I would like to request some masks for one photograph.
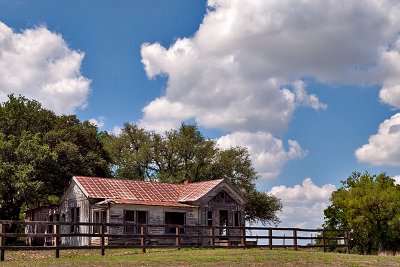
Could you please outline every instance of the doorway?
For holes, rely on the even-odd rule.
[[[227,230],[226,226],[228,226],[228,211],[226,210],[220,210],[219,213],[219,226],[221,227],[220,230],[220,236],[227,236]]]

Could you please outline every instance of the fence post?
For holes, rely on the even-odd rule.
[[[211,227],[211,232],[212,238],[211,242],[212,240],[212,244],[211,244],[213,249],[215,249],[215,228],[213,227]]]
[[[349,234],[347,228],[344,232],[344,240],[346,252],[348,255],[349,251]]]
[[[272,230],[270,227],[269,232],[269,245],[271,251],[273,247],[272,241],[273,243],[272,234]]]
[[[103,223],[100,228],[99,231],[100,229],[101,238],[100,236],[101,242],[101,253],[100,253],[103,257],[105,254],[105,236],[104,236],[106,231],[106,227],[104,223]]]
[[[246,248],[245,235],[245,227],[242,227],[241,230],[241,246],[244,248]]]
[[[180,231],[179,227],[176,227],[176,245],[178,248],[179,251],[180,249]]]
[[[294,229],[293,232],[293,239],[294,249],[296,252],[298,248],[297,243],[298,239],[297,241],[297,229]]]
[[[145,235],[144,226],[141,226],[141,242],[142,252],[144,253],[146,252],[145,241]]]
[[[0,250],[0,261],[4,261],[5,257],[5,251],[4,247],[5,245],[5,241],[6,237],[2,236],[0,236],[0,245],[2,248]],[[0,234],[5,234],[6,225],[4,224],[0,224]]]
[[[60,254],[60,235],[59,237],[60,233],[60,225],[58,224],[53,225],[55,226],[54,232],[55,236],[55,245],[56,249],[55,252],[55,257],[58,258],[59,258]]]
[[[323,236],[322,240],[323,248],[323,252],[326,252],[326,245],[325,232],[326,231],[322,230],[322,238]]]

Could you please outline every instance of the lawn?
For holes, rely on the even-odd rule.
[[[168,249],[151,249],[144,253],[139,250],[133,249],[129,250],[127,249],[111,250],[106,250],[106,256],[100,256],[98,250],[70,251],[66,250],[60,252],[60,259],[55,259],[54,252],[48,251],[6,251],[6,261],[0,262],[0,266],[183,266],[295,266],[400,266],[400,257],[386,256],[370,256],[315,252],[280,250],[254,249],[184,249],[180,250]]]

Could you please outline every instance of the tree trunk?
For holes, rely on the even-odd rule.
[[[378,255],[384,251],[384,248],[382,240],[379,240],[378,245]]]

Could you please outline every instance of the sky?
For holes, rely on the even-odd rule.
[[[281,226],[296,227],[320,227],[323,221],[323,209],[328,205],[330,196],[352,172],[386,173],[400,181],[400,2],[389,0],[349,0],[345,1],[297,0],[211,0],[207,1],[193,0],[119,0],[113,1],[75,0],[65,1],[43,0],[0,0],[0,101],[6,101],[9,94],[20,94],[39,101],[47,108],[59,114],[75,114],[82,120],[89,120],[103,130],[118,134],[125,122],[135,123],[149,130],[161,132],[179,127],[182,122],[196,123],[207,138],[215,139],[220,147],[243,146],[248,148],[255,168],[258,173],[257,188],[279,197],[282,201]]]

